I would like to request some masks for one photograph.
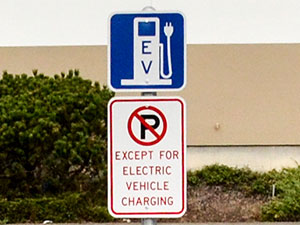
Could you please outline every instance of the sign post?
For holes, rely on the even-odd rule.
[[[114,98],[110,101],[108,109],[108,206],[110,214],[115,217],[130,218],[142,218],[142,225],[156,225],[156,218],[173,218],[183,216],[186,210],[186,167],[185,162],[186,154],[185,103],[183,99],[175,97],[168,98],[156,97],[156,91],[178,91],[184,89],[186,82],[186,44],[185,21],[183,14],[176,12],[157,12],[151,7],[145,7],[142,12],[132,13],[115,13],[110,16],[108,52],[108,85],[114,92],[131,91],[141,91],[144,97],[134,98]]]

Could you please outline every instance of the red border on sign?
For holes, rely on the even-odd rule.
[[[108,196],[110,199],[110,210],[116,215],[121,217],[122,216],[128,216],[151,215],[157,215],[155,216],[164,215],[178,215],[182,214],[185,210],[186,204],[185,199],[186,191],[185,187],[186,183],[185,178],[186,180],[185,167],[185,134],[184,130],[185,126],[184,122],[185,118],[184,104],[181,99],[173,98],[160,99],[156,98],[157,99],[119,99],[113,100],[110,104],[109,112],[111,113],[109,114],[110,118],[112,118],[112,107],[114,103],[119,102],[148,102],[152,101],[156,102],[163,101],[167,102],[170,101],[177,101],[181,104],[181,108],[182,118],[181,123],[182,133],[181,131],[182,137],[181,136],[182,144],[182,179],[182,208],[180,211],[176,212],[125,212],[119,213],[121,212],[116,212],[113,207],[113,179],[111,179],[107,182],[110,182],[110,196]],[[109,124],[110,128],[110,134],[109,132],[110,138],[110,147],[109,151],[110,157],[110,178],[114,177],[113,176],[113,156],[112,158],[113,150],[113,145],[112,130],[113,124],[112,119]]]
[[[141,145],[148,146],[153,145],[159,142],[164,136],[167,130],[167,122],[165,117],[163,113],[158,109],[152,106],[142,106],[135,110],[130,116],[128,122],[128,131],[132,139],[136,142]],[[163,122],[163,129],[161,133],[162,134],[158,134],[138,113],[143,110],[151,110],[159,114]],[[134,118],[137,118],[140,122],[144,124],[144,126],[148,128],[152,134],[157,138],[153,141],[148,142],[140,140],[135,136],[132,130],[132,122]]]

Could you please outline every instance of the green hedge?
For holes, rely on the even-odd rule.
[[[56,75],[49,77],[34,71],[33,76],[23,75],[14,75],[4,72],[0,81],[0,223],[39,222],[48,219],[57,222],[77,222],[84,221],[107,222],[112,220],[106,209],[107,167],[106,161],[107,153],[107,104],[113,93],[106,88],[81,78],[78,71],[70,70],[68,74]],[[300,167],[293,169],[286,169],[280,172],[257,173],[247,169],[240,169],[217,165],[211,165],[200,170],[188,173],[188,182],[190,186],[201,185],[221,185],[230,189],[238,189],[250,195],[260,194],[270,196],[272,184],[276,185],[276,197],[262,208],[262,218],[266,221],[300,221]]]
[[[205,167],[201,170],[188,173],[188,182],[190,186],[213,185],[220,185],[229,189],[238,189],[249,195],[254,195],[259,194],[271,197],[272,193],[272,186],[275,185],[276,189],[276,194],[275,198],[271,199],[267,204],[262,207],[262,217],[263,221],[300,221],[300,167],[289,169],[284,169],[279,172],[275,170],[265,173],[254,172],[247,168],[238,169],[222,165],[213,165]]]
[[[78,71],[70,70],[68,74],[57,75],[49,77],[34,71],[34,76],[20,75],[14,75],[4,72],[0,83],[0,184],[0,196],[9,199],[50,195],[54,195],[68,191],[94,191],[100,188],[105,196],[106,184],[106,153],[107,149],[106,140],[106,133],[107,103],[113,95],[106,87],[100,88],[99,84],[81,78]]]
[[[90,198],[85,195],[87,194],[79,193],[73,193],[71,194],[64,194],[57,197],[44,197],[36,199],[26,198],[28,199],[15,199],[14,201],[0,200],[0,223],[16,223],[37,222],[41,222],[45,220],[50,220],[55,223],[70,222],[82,222],[86,221],[95,222],[108,222],[113,221],[113,218],[109,215],[105,206],[101,206],[90,203]]]
[[[268,173],[261,173],[252,171],[248,168],[241,168],[241,169],[229,167],[224,165],[213,165],[205,167],[201,170],[191,172],[188,172],[188,182],[191,186],[200,185],[221,185],[230,189],[235,188],[243,191],[249,194],[256,194],[271,195],[271,185],[275,182],[276,178],[276,172],[272,171]]]
[[[275,184],[276,184],[276,197],[269,203],[263,207],[262,213],[264,221],[300,221],[300,167],[292,169],[285,169],[278,173],[278,179]]]
[[[239,169],[218,165],[206,166],[201,170],[188,173],[188,184],[191,186],[212,185],[220,185],[229,189],[227,190],[238,189],[250,195],[262,194],[270,197],[272,185],[276,184],[276,197],[270,200],[262,209],[262,219],[265,221],[299,221],[300,209],[300,167],[293,169],[285,169],[280,172],[274,171],[263,173],[252,172],[248,169]],[[55,222],[79,222],[83,221],[106,222],[113,221],[112,217],[108,215],[104,196],[100,187],[96,192],[67,193],[54,197],[29,198],[10,200],[4,199],[0,200],[0,223],[34,222],[40,222],[46,219],[52,220]]]

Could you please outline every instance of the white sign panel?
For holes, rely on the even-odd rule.
[[[182,98],[172,97],[168,98],[164,97],[155,98],[143,97],[137,98],[114,98],[110,101],[108,109],[109,124],[108,131],[108,163],[109,167],[108,188],[108,204],[110,213],[115,217],[130,218],[170,218],[180,217],[185,213],[186,207],[186,167],[185,163],[186,159],[185,120],[185,103]]]

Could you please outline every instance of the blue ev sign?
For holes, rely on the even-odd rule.
[[[117,13],[110,16],[109,31],[108,60],[108,83],[110,88],[115,91],[153,91],[180,90],[185,86],[186,80],[186,48],[185,25],[184,17],[181,13],[175,12],[160,13],[160,12],[141,12],[137,13]]]

